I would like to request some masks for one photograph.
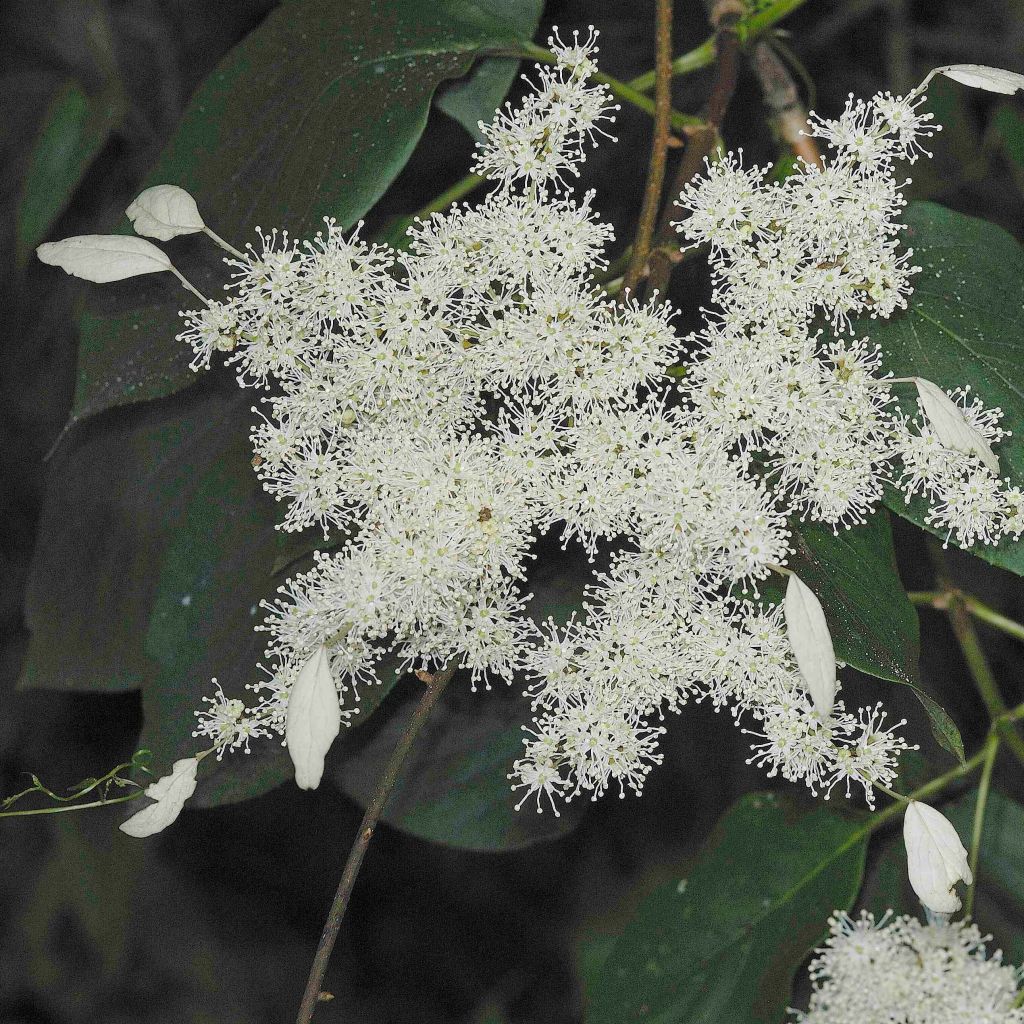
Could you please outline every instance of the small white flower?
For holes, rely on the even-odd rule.
[[[36,251],[40,260],[46,264],[59,267],[69,274],[96,283],[106,283],[142,275],[172,270],[172,264],[164,252],[151,243],[143,239],[125,235],[82,235],[40,245]]]
[[[174,822],[180,814],[186,800],[194,793],[197,783],[197,771],[199,760],[196,756],[175,761],[170,774],[161,778],[146,788],[145,795],[155,801],[120,824],[119,829],[131,837],[143,838],[161,831]]]
[[[938,914],[952,914],[961,908],[961,902],[953,887],[961,880],[970,885],[973,879],[966,851],[955,828],[942,814],[931,807],[918,801],[911,801],[906,811],[904,823],[904,838],[907,851],[909,876],[912,887],[925,907]]]
[[[203,231],[206,227],[193,197],[185,190],[175,185],[161,184],[146,189],[127,207],[126,212],[137,234],[166,241],[181,235]]]
[[[785,599],[785,614],[788,636],[799,668],[817,711],[826,718],[832,713],[836,692],[836,660],[831,636],[823,610],[816,596],[794,573],[790,572]]]
[[[321,781],[325,755],[340,731],[341,715],[337,691],[331,671],[327,648],[322,644],[302,667],[293,685],[288,699],[285,734],[288,750],[294,765],[296,785],[303,789],[315,789]]]
[[[923,410],[936,437],[944,445],[967,454],[976,455],[991,472],[999,475],[999,462],[985,438],[967,419],[962,411],[945,392],[931,381],[921,378],[914,378]]]

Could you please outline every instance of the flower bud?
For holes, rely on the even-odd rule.
[[[837,686],[835,653],[828,625],[820,603],[814,594],[793,572],[789,574],[784,608],[788,637],[801,674],[817,711],[824,716],[831,715]]]
[[[322,644],[313,655],[305,662],[292,686],[288,699],[285,736],[288,750],[295,768],[295,782],[301,789],[315,789],[321,781],[326,753],[340,730],[341,716],[337,690],[332,676],[327,648]]]
[[[938,914],[950,914],[960,909],[962,901],[954,891],[955,884],[961,880],[970,885],[973,879],[966,851],[953,825],[939,812],[928,805],[911,800],[906,811],[904,823],[904,838],[907,851],[909,878],[914,891],[927,909]]]
[[[199,758],[189,757],[175,762],[171,773],[146,787],[145,794],[155,801],[120,824],[119,829],[131,837],[143,838],[161,831],[174,822],[180,814],[185,802],[196,790]]]

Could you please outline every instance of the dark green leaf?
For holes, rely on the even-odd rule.
[[[899,376],[922,376],[949,390],[967,384],[989,407],[998,406],[1004,411],[1003,426],[1013,432],[1013,439],[995,447],[1003,473],[1017,485],[1024,484],[1024,380],[1024,330],[1021,325],[1024,306],[1024,254],[1015,239],[994,225],[927,203],[916,203],[908,207],[906,241],[914,250],[914,262],[924,268],[914,281],[915,292],[906,311],[887,320],[864,319],[857,328],[882,346],[884,368]],[[991,563],[1024,575],[1024,543],[1005,541],[997,546],[978,545],[970,551]],[[890,509],[944,538],[944,532],[925,526],[926,505],[919,500],[908,505],[894,492],[887,499]]]
[[[465,79],[450,84],[439,90],[436,102],[437,107],[464,126],[475,139],[481,138],[477,122],[489,122],[514,81],[519,63],[517,58],[488,57],[482,60]],[[500,13],[512,26],[521,40],[532,39],[543,8],[543,0],[504,0],[499,7]],[[494,0],[488,5],[494,7]]]
[[[407,161],[424,128],[433,93],[440,83],[464,75],[479,56],[519,45],[519,33],[500,2],[477,0],[298,0],[273,10],[260,27],[228,54],[195,94],[171,143],[146,183],[176,183],[194,194],[205,219],[221,235],[241,247],[257,225],[286,228],[296,236],[314,232],[326,214],[350,226],[377,201]],[[188,352],[174,338],[184,294],[162,281],[145,288],[112,289],[115,301],[85,321],[83,332],[73,422],[115,405],[167,395],[191,383]],[[215,294],[224,280],[223,267],[209,264],[193,269],[195,280],[206,294]]]
[[[54,96],[45,114],[30,157],[17,215],[17,261],[23,265],[34,247],[44,240],[54,223],[67,206],[72,196],[95,157],[103,147],[120,116],[120,106],[117,91],[109,90],[98,96],[88,96],[77,81],[69,79]]]
[[[1012,103],[1003,103],[997,110],[992,121],[993,127],[1006,153],[1015,166],[1020,170],[1024,170],[1024,117]]]
[[[858,823],[820,806],[807,812],[788,799],[770,793],[747,795],[731,808],[719,823],[689,878],[665,884],[645,900],[606,958],[592,958],[598,969],[584,975],[588,1024],[756,1024],[777,1024],[783,1019],[794,974],[808,952],[825,933],[830,913],[851,907],[861,882],[867,838]]]

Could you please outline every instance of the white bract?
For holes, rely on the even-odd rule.
[[[969,884],[973,881],[966,851],[955,828],[942,814],[926,804],[911,800],[905,813],[904,826],[904,838],[907,852],[909,879],[914,890],[923,904],[936,914],[952,914],[961,908],[961,902],[953,887],[961,880]]]
[[[197,783],[197,772],[199,761],[198,757],[189,757],[175,761],[170,774],[161,778],[146,788],[145,795],[154,801],[120,824],[119,829],[132,837],[143,838],[161,831],[174,822],[180,814],[186,800],[194,793]]]
[[[832,713],[837,685],[836,660],[831,636],[823,610],[817,596],[792,572],[788,579],[784,606],[788,638],[801,674],[807,686],[816,710],[826,718]]]
[[[1024,88],[1024,75],[998,68],[974,64],[959,64],[937,68],[931,74],[941,74],[962,84],[992,92],[1011,95]]]
[[[107,283],[142,275],[172,270],[172,264],[162,250],[141,238],[117,235],[85,235],[70,237],[57,242],[43,243],[36,250],[39,259],[47,264],[59,267],[69,274],[96,283]]]
[[[331,670],[328,650],[321,644],[300,669],[288,695],[285,728],[285,739],[295,770],[295,782],[301,789],[316,789],[320,783],[324,768],[325,755],[340,731],[341,717],[337,691]]]
[[[266,733],[286,734],[300,785],[316,784],[341,701],[351,707],[385,670],[463,667],[475,686],[525,679],[535,716],[510,777],[536,808],[585,795],[637,791],[657,762],[664,718],[692,700],[727,706],[752,740],[751,762],[824,794],[891,784],[905,743],[878,705],[848,711],[839,694],[831,641],[818,598],[793,576],[785,606],[756,603],[758,583],[787,563],[795,519],[842,528],[865,521],[891,478],[931,499],[934,519],[961,542],[993,541],[1024,526],[1024,497],[999,480],[982,445],[953,445],[947,428],[902,417],[876,348],[845,333],[855,315],[888,316],[906,305],[915,268],[898,240],[902,200],[895,162],[916,157],[932,130],[919,93],[850,103],[837,120],[814,119],[814,133],[831,149],[824,167],[801,166],[782,182],[728,155],[681,195],[685,239],[710,246],[715,305],[694,337],[678,337],[671,307],[612,301],[594,281],[613,231],[567,185],[612,117],[607,89],[594,83],[594,36],[551,44],[557,62],[537,68],[529,96],[485,125],[474,169],[493,182],[486,199],[416,221],[404,252],[368,242],[329,219],[316,237],[302,242],[271,229],[228,261],[228,295],[187,313],[182,335],[199,369],[220,352],[261,402],[252,438],[260,480],[281,505],[283,530],[321,529],[346,541],[287,583],[267,609],[268,657],[252,708],[218,691],[198,713],[197,734],[211,739],[220,755]],[[552,534],[599,565],[579,612],[559,624],[530,611],[532,563],[539,538]],[[1002,439],[997,410],[986,410],[963,390],[946,399],[988,446]],[[134,205],[167,224],[198,223],[161,214],[146,193]]]
[[[890,910],[878,921],[866,911],[854,919],[840,911],[829,920],[830,935],[808,970],[813,987],[808,1012],[791,1011],[799,1024],[1024,1024],[1024,1010],[1016,1005],[1021,983],[1021,971],[1003,962],[1000,950],[987,956],[986,943],[991,937],[982,935],[974,924],[933,922],[926,925],[909,916],[894,917]]]
[[[137,234],[163,240],[167,240],[186,234],[202,231],[207,227],[199,213],[195,199],[182,188],[168,183],[147,188],[127,207],[126,212]]]
[[[929,426],[942,446],[975,456],[994,474],[999,473],[999,462],[985,438],[968,420],[962,409],[954,403],[946,393],[932,382],[921,378],[914,378],[921,406],[927,418]]]

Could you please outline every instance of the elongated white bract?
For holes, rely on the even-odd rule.
[[[325,755],[340,731],[341,717],[338,695],[331,671],[327,648],[322,644],[302,666],[288,696],[285,737],[289,753],[295,769],[295,783],[303,789],[317,789],[322,777]]]
[[[161,831],[174,822],[180,814],[186,800],[194,793],[197,783],[198,758],[190,757],[175,761],[170,774],[161,778],[146,788],[145,794],[154,801],[120,824],[120,830],[133,837],[139,838],[146,837]]]
[[[958,64],[937,68],[934,72],[971,87],[997,93],[1011,95],[1024,88],[1024,75],[999,68],[975,64]]]
[[[999,474],[999,461],[984,437],[967,419],[964,413],[943,390],[931,381],[921,378],[914,378],[921,405],[937,438],[944,446],[978,457],[992,473]]]
[[[127,207],[126,212],[137,234],[155,238],[166,241],[181,235],[203,231],[205,225],[194,199],[186,190],[171,184],[161,184],[146,189]]]
[[[801,674],[817,711],[826,718],[831,715],[834,705],[837,684],[836,661],[832,639],[822,607],[816,596],[793,572],[789,574],[785,599],[785,615],[788,637]]]
[[[43,263],[59,267],[69,274],[96,283],[107,283],[137,276],[171,270],[172,265],[165,253],[153,244],[137,237],[117,235],[82,235],[40,245],[35,252]]]
[[[961,902],[953,887],[962,880],[970,885],[972,878],[967,853],[954,826],[938,811],[926,804],[912,800],[905,813],[904,832],[910,882],[922,903],[934,913],[950,914],[960,909]]]

